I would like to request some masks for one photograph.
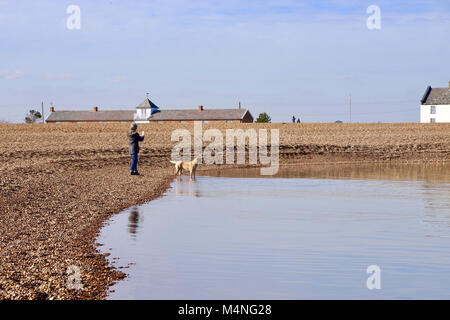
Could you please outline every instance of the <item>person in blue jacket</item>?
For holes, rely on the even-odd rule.
[[[131,156],[132,160],[131,162],[130,173],[132,175],[139,175],[137,168],[138,160],[139,146],[139,142],[144,140],[144,131],[142,132],[142,136],[141,136],[136,132],[137,128],[137,124],[133,123],[128,133],[129,145],[129,152]]]

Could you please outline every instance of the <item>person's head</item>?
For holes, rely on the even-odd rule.
[[[130,129],[134,131],[137,130],[137,124],[136,123],[132,123]]]

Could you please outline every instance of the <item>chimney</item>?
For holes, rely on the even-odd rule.
[[[96,105],[93,109],[94,112],[98,112],[98,108]]]
[[[50,107],[50,112],[55,112],[54,107]]]
[[[199,106],[198,107],[198,111],[203,111],[203,106],[201,105]]]

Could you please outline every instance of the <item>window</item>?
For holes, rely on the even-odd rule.
[[[232,120],[228,120],[225,122],[229,123],[232,123]]]
[[[183,124],[187,122],[184,120],[183,120],[179,122]]]
[[[205,120],[202,122],[207,123],[208,123],[208,120]]]
[[[436,119],[434,118],[430,118],[430,123],[435,123],[436,121]]]
[[[164,122],[162,121],[158,121],[159,124],[162,124]]]
[[[430,114],[436,114],[436,106],[431,106],[430,109]]]

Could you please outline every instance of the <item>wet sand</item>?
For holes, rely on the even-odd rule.
[[[123,278],[125,274],[109,265],[105,256],[98,251],[95,241],[101,226],[110,216],[128,207],[149,201],[163,194],[173,177],[173,169],[169,162],[172,145],[170,138],[171,131],[179,126],[193,129],[191,125],[140,125],[139,130],[146,130],[146,140],[142,145],[139,170],[143,173],[140,177],[130,176],[128,171],[129,161],[126,136],[128,124],[66,124],[62,125],[0,125],[0,261],[0,299],[102,299],[106,297],[108,288],[113,282]],[[280,163],[285,164],[319,165],[342,163],[402,162],[427,163],[448,161],[450,157],[450,128],[448,124],[430,126],[417,124],[369,125],[314,124],[308,125],[274,124],[263,127],[280,129]],[[77,265],[81,271],[82,291],[67,288],[67,267]],[[244,124],[243,128],[262,128],[259,124]],[[220,129],[242,127],[238,124],[224,125]],[[200,170],[212,169],[204,166]]]

